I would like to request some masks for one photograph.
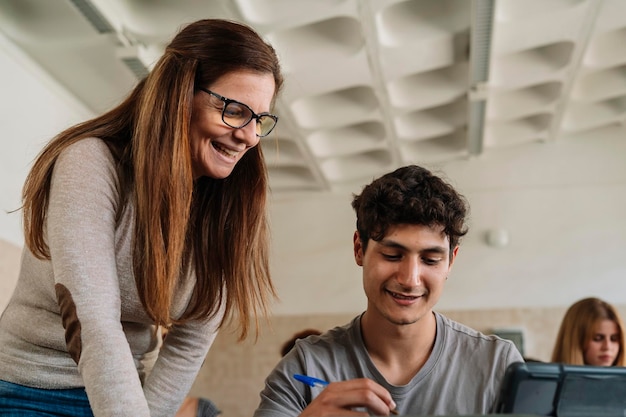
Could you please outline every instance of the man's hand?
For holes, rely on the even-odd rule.
[[[300,417],[351,416],[366,416],[370,415],[364,408],[374,415],[381,416],[389,415],[396,405],[388,391],[383,387],[372,380],[367,378],[360,378],[351,380],[331,383],[318,395],[300,415]]]

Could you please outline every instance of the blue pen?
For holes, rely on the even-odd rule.
[[[297,380],[311,387],[325,387],[330,383],[326,381],[318,378],[317,378],[299,374],[294,374],[293,377]]]

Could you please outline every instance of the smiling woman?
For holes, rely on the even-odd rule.
[[[247,151],[257,146],[260,138],[269,134],[277,123],[277,117],[257,109],[269,109],[274,96],[275,82],[272,74],[261,74],[254,72],[239,70],[224,75],[211,85],[211,88],[248,102],[258,110],[260,114],[256,114],[249,105],[232,99],[228,99],[205,88],[199,88],[195,95],[190,130],[190,144],[194,178],[205,176],[216,178],[224,178],[228,176]]]
[[[622,319],[616,309],[610,304],[598,298],[591,297],[580,300],[572,305],[567,311],[560,326],[552,356],[552,361],[575,365],[614,366],[624,366],[626,362],[624,356],[624,327]]]
[[[187,394],[217,332],[227,319],[236,318],[240,339],[247,336],[252,319],[267,313],[268,302],[275,294],[268,266],[267,172],[258,137],[269,134],[278,119],[269,114],[283,81],[276,51],[247,25],[209,18],[189,24],[176,35],[152,70],[119,106],[102,115],[61,132],[43,149],[27,178],[23,191],[24,228],[26,245],[16,288],[0,320],[0,415],[149,416],[173,416]],[[156,328],[166,326],[170,331],[160,350]],[[205,93],[206,88],[231,98],[223,100]]]

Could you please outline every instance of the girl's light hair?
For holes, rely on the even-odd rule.
[[[619,352],[613,366],[624,366],[624,326],[621,317],[615,308],[608,303],[598,298],[591,297],[580,300],[572,305],[567,311],[560,326],[552,356],[551,361],[556,362],[575,365],[585,365],[584,358],[584,350],[588,343],[592,338],[595,325],[601,320],[611,320],[617,325],[619,334]]]

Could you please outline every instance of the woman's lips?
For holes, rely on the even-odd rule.
[[[236,158],[239,153],[238,151],[234,151],[225,147],[221,144],[216,142],[211,142],[211,143],[215,150],[216,150],[220,153],[230,158]]]

